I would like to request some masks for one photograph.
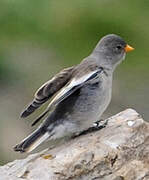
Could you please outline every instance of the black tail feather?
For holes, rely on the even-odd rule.
[[[25,152],[29,152],[33,150],[37,146],[45,140],[47,136],[47,139],[48,137],[48,133],[45,129],[41,128],[39,128],[26,138],[19,144],[14,147],[14,151],[18,151],[22,153]],[[46,137],[45,135],[45,139],[44,137],[41,141],[41,139],[46,133],[47,135]],[[34,144],[36,143],[37,145]]]

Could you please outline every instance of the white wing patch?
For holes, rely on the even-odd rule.
[[[100,70],[95,70],[97,71],[93,71],[85,75],[80,78],[76,79],[77,78],[72,79],[71,82],[61,89],[58,93],[52,100],[48,106],[48,110],[49,109],[52,107],[57,105],[57,103],[61,102],[64,98],[65,100],[65,95],[73,88],[82,84],[87,81],[90,77],[99,71]]]
[[[77,78],[72,79],[71,84],[70,82],[70,86],[73,86],[71,87],[79,85],[86,81],[87,80],[94,74],[99,71],[97,70],[95,71],[93,71],[85,75],[80,78],[76,79]]]

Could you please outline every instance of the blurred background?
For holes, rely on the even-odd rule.
[[[2,0],[0,2],[0,165],[12,160],[27,156],[13,152],[13,146],[34,130],[30,125],[33,119],[41,112],[42,108],[36,113],[25,119],[20,119],[19,115],[22,110],[31,100],[35,91],[43,83],[50,79],[56,73],[62,69],[78,63],[85,57],[89,55],[101,37],[110,33],[114,33],[121,36],[131,45],[136,49],[127,56],[126,60],[117,69],[114,75],[113,94],[111,103],[107,111],[105,112],[104,117],[108,117],[117,113],[127,108],[134,108],[141,114],[145,120],[149,120],[149,111],[148,107],[149,103],[149,16],[149,0],[137,0],[133,1],[127,0],[74,0],[76,1],[64,0],[62,1],[56,0]]]

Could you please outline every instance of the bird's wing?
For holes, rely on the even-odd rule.
[[[58,104],[69,96],[74,92],[85,84],[85,83],[98,77],[98,76],[102,71],[102,69],[98,69],[98,70],[93,71],[79,78],[74,78],[59,91],[54,97],[48,106],[48,108],[50,108],[57,105]]]
[[[64,100],[78,89],[84,85],[86,83],[91,80],[96,79],[100,75],[103,70],[103,68],[98,68],[100,69],[97,69],[93,71],[89,72],[85,75],[81,77],[77,78],[77,76],[75,79],[75,77],[70,80],[65,86],[56,93],[50,103],[45,111],[33,122],[32,126],[34,125],[43,117],[51,110],[55,108],[58,104]]]
[[[64,86],[65,86],[71,77],[72,72],[74,68],[75,67],[72,67],[64,69],[50,80],[48,81],[39,88],[36,92],[33,100],[21,114],[21,117],[24,118],[28,116],[32,113],[44,103],[48,100]]]

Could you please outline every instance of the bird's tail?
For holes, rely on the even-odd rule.
[[[24,152],[31,152],[33,150],[48,138],[49,138],[50,135],[46,129],[41,127],[40,128],[36,130],[31,134],[27,137],[20,143],[14,147],[14,151],[18,151],[23,153]]]

